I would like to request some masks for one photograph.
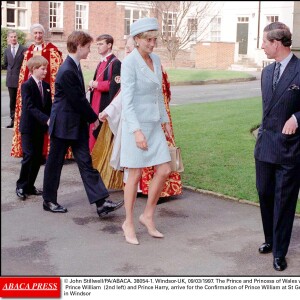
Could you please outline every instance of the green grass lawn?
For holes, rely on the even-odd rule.
[[[207,70],[185,69],[168,69],[167,71],[169,79],[171,83],[178,82],[194,81],[213,80],[224,80],[242,78],[247,78],[252,77],[252,75],[244,72],[235,71],[219,70]],[[84,77],[86,85],[87,85],[89,81],[93,79],[94,74],[94,70],[85,70],[84,73]]]
[[[256,98],[210,103],[193,104],[178,106],[171,106],[171,111],[174,129],[176,144],[181,147],[185,169],[182,175],[183,184],[197,188],[216,192],[225,195],[254,202],[258,202],[258,198],[255,183],[255,172],[254,153],[255,139],[251,132],[251,129],[257,127],[261,120],[261,97]],[[297,213],[300,213],[300,203],[298,200]]]
[[[168,77],[171,83],[178,82],[193,81],[214,80],[218,79],[219,80],[224,80],[240,78],[247,78],[252,77],[252,75],[244,72],[239,71],[221,70],[210,70],[188,69],[167,69]]]

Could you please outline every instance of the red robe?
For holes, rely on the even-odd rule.
[[[92,98],[91,105],[93,109],[96,114],[99,114],[100,110],[101,97],[102,93],[103,92],[108,92],[110,87],[110,81],[108,80],[104,80],[104,71],[106,67],[108,62],[106,61],[107,62],[102,62],[97,70],[96,79],[97,77],[98,84],[97,88],[94,89]],[[93,132],[94,124],[90,124],[89,131],[89,144],[90,152],[92,152],[92,150],[96,142],[96,138],[94,137]]]

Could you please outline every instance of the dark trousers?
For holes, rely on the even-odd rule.
[[[10,116],[11,120],[14,120],[15,110],[16,102],[17,92],[17,88],[13,87],[8,87],[8,89],[10,100]]]
[[[266,243],[273,244],[273,253],[274,257],[285,257],[288,251],[294,219],[300,184],[300,164],[292,165],[281,165],[268,163],[256,160],[256,185],[260,202],[260,207],[265,238]]]
[[[77,140],[70,140],[51,137],[50,140],[50,149],[45,168],[43,190],[43,197],[45,201],[57,203],[57,193],[59,186],[62,168],[64,163],[64,157],[69,146],[71,146],[74,157],[79,169],[80,173],[90,204],[97,202],[101,205],[109,195],[107,190],[98,171],[93,168],[88,143],[88,137],[82,137]]]
[[[36,132],[32,134],[21,134],[21,142],[23,154],[23,158],[21,164],[20,176],[16,184],[18,189],[23,189],[25,193],[29,193],[33,190],[36,179],[41,165],[43,144],[44,142],[44,132]]]

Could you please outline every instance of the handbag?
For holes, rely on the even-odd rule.
[[[181,148],[176,146],[169,146],[169,150],[171,158],[171,171],[176,172],[183,172],[184,170],[184,169],[181,152]]]

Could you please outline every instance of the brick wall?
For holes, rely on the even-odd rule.
[[[190,50],[180,50],[177,55],[176,57],[175,66],[181,68],[191,68],[195,67],[195,61],[192,59]],[[163,66],[165,67],[163,68],[171,68],[172,64],[169,58],[167,49],[165,48],[155,48],[154,51],[160,58]]]
[[[235,43],[217,42],[202,42],[198,43],[194,46],[195,56],[195,68],[204,69],[226,69],[231,66],[234,62],[234,57]]]
[[[89,33],[94,39],[101,34],[108,33],[114,37],[114,41],[113,52],[121,61],[124,56],[124,47],[125,43],[124,32],[124,19],[125,11],[124,6],[117,6],[115,1],[89,1],[89,15],[88,22]],[[189,50],[180,50],[176,58],[176,67],[183,68],[216,69],[227,69],[230,65],[234,63],[234,43],[199,43]],[[41,23],[44,27],[46,31],[44,40],[53,42],[63,53],[64,59],[67,55],[66,42],[68,36],[75,28],[75,1],[64,1],[63,10],[64,10],[63,31],[57,31],[49,30],[49,2],[32,1],[32,16],[31,23]],[[88,59],[81,63],[88,69],[95,69],[99,61],[99,56],[96,45],[93,43]],[[153,51],[160,56],[163,65],[166,69],[171,67],[171,62],[169,59],[167,50],[158,43],[158,47]],[[32,40],[30,34],[28,34],[28,38],[29,44]]]

